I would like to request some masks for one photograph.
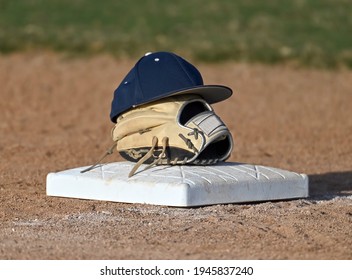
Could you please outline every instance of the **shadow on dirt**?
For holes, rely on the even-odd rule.
[[[309,193],[311,199],[330,199],[336,196],[347,196],[352,195],[352,171],[348,171],[344,172],[335,172],[320,174],[315,174],[309,175]]]

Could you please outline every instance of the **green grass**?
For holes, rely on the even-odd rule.
[[[117,57],[138,57],[147,51],[168,50],[202,61],[219,61],[230,60],[267,63],[292,62],[301,65],[317,67],[331,67],[346,66],[352,68],[352,0],[346,0],[211,0],[181,0],[177,1],[157,0],[138,1],[115,0],[0,0],[0,53],[38,49],[46,49],[77,54],[111,53]]]

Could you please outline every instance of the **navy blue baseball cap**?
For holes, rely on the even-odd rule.
[[[111,122],[116,122],[117,117],[125,111],[131,108],[167,97],[174,95],[187,94],[196,94],[202,97],[210,104],[218,102],[227,99],[232,95],[232,91],[229,87],[218,85],[204,85],[202,77],[199,71],[191,64],[176,54],[168,52],[157,52],[153,53],[148,53],[137,62],[114,92],[114,97],[112,103],[110,116]]]

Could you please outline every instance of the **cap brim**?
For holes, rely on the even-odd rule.
[[[232,95],[232,91],[229,87],[216,85],[202,85],[204,86],[199,86],[186,89],[175,92],[171,92],[162,97],[164,97],[187,94],[196,94],[202,97],[206,101],[210,104],[216,103],[224,100],[228,98]]]
[[[219,85],[203,85],[201,86],[197,86],[180,90],[168,92],[154,97],[155,98],[148,99],[144,102],[140,102],[140,103],[128,106],[119,110],[119,112],[112,116],[111,119],[115,123],[118,115],[131,108],[136,107],[153,102],[172,96],[191,94],[199,95],[201,97],[210,104],[216,103],[225,100],[230,97],[231,97],[232,93],[232,89],[228,87]]]

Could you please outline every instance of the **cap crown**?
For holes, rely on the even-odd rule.
[[[140,59],[130,71],[115,91],[111,109],[110,118],[114,123],[119,114],[133,107],[167,97],[168,96],[180,93],[187,93],[193,90],[199,89],[204,86],[202,77],[199,71],[191,64],[176,54],[168,52],[156,52],[147,54]],[[228,92],[231,89],[226,88]],[[208,96],[210,90],[208,88]],[[230,96],[227,94],[226,98]]]

